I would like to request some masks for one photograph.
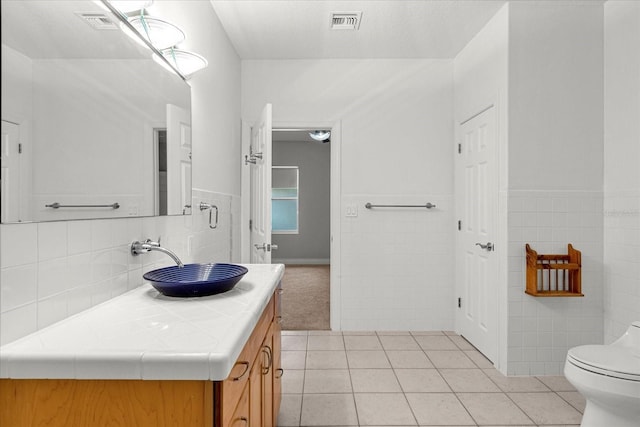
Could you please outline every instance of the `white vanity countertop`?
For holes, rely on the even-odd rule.
[[[0,347],[0,378],[79,379],[218,380],[226,379],[283,275],[285,266],[278,264],[245,264],[249,271],[232,290],[222,294],[196,298],[174,298],[161,295],[149,283],[4,346]]]

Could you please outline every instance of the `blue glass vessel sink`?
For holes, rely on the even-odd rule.
[[[175,297],[196,297],[212,295],[225,292],[232,289],[249,270],[245,267],[233,264],[217,263],[213,264],[187,264],[182,268],[174,266],[153,270],[144,274],[143,278],[151,283],[154,288],[165,295]]]

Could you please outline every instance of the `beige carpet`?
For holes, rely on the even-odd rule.
[[[283,289],[282,300],[282,330],[330,330],[329,313],[329,274],[330,270],[329,265],[286,265],[282,285]]]

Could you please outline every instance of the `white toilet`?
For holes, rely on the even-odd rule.
[[[586,406],[582,421],[581,427],[640,427],[640,321],[636,321],[627,330],[623,336],[610,345],[586,345],[573,348],[568,351],[564,371],[566,377],[573,385],[586,399]]]

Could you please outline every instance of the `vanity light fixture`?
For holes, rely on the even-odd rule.
[[[309,136],[316,141],[324,142],[328,142],[330,138],[331,134],[331,132],[326,130],[316,130],[309,132]]]
[[[185,40],[186,36],[180,28],[164,20],[147,15],[145,9],[152,5],[153,0],[100,0],[112,12],[120,15],[122,30],[137,42],[153,51],[152,58],[166,69],[177,74],[186,79],[192,74],[208,66],[207,60],[202,56],[192,52],[180,49],[176,46]],[[127,11],[139,12],[127,14]]]
[[[192,52],[171,47],[167,49],[162,50],[162,54],[165,59],[180,72],[183,76],[188,77],[194,73],[208,66],[208,63],[206,59],[200,55]]]
[[[161,50],[169,48],[183,42],[185,38],[184,32],[176,26],[166,21],[156,18],[150,17],[141,13],[142,14],[129,19],[129,23],[135,28],[138,33],[149,41],[156,49]]]

